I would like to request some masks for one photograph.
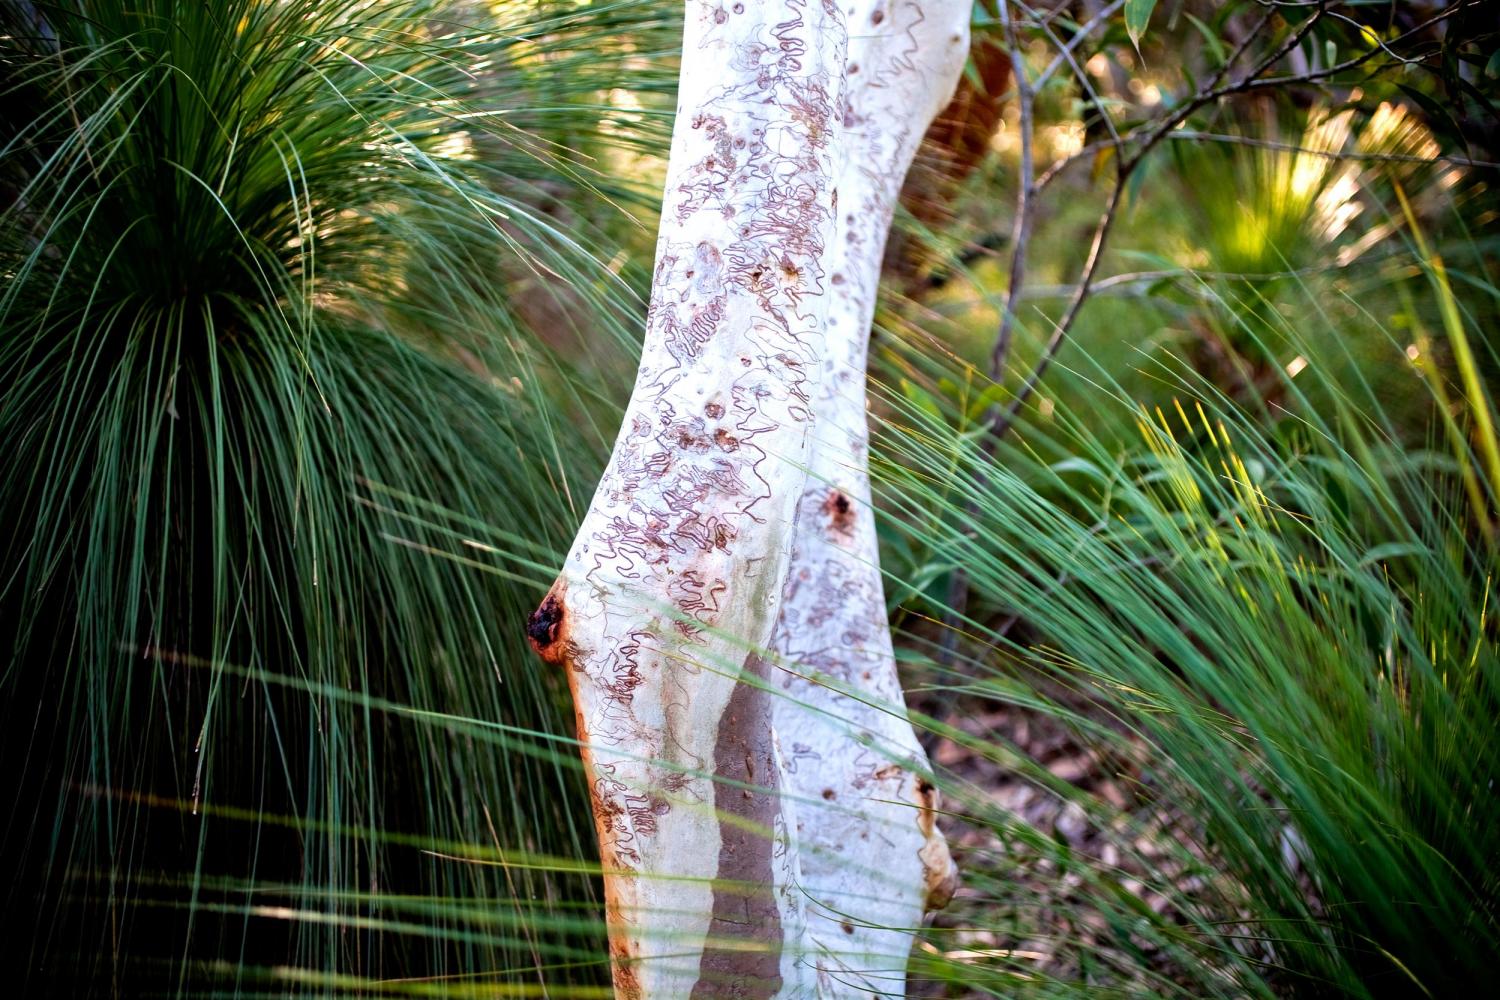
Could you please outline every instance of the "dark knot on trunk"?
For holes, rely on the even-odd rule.
[[[555,594],[549,593],[538,608],[531,614],[526,625],[526,633],[534,647],[540,653],[545,653],[555,645],[560,635],[565,612],[563,604]]]
[[[853,535],[855,515],[853,503],[847,495],[837,488],[832,488],[822,505],[822,512],[827,516],[830,529],[835,535],[847,538]]]

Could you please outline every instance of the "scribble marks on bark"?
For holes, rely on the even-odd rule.
[[[639,1000],[643,994],[635,966],[636,958],[630,954],[624,941],[617,937],[611,940],[609,948],[612,961],[614,990],[617,1000]]]
[[[721,997],[772,998],[780,990],[781,920],[773,888],[774,829],[780,817],[779,779],[773,744],[770,696],[761,686],[741,680],[735,687],[720,725],[715,754],[715,805],[720,817],[720,850],[708,943],[701,958],[699,978],[691,993],[693,1000]],[[742,668],[745,675],[763,683],[770,671],[766,662],[752,652]],[[728,782],[739,782],[756,787],[742,788]]]
[[[808,441],[825,341],[828,242],[833,238],[836,113],[841,107],[847,29],[833,0],[690,0],[685,4],[682,74],[640,370],[620,435],[560,578],[571,589],[542,604],[527,629],[540,654],[565,667],[576,705],[601,847],[618,996],[812,997],[816,970],[802,956],[804,920],[791,838],[793,812],[780,810],[768,694],[703,666],[767,641],[785,576],[794,512],[805,487]],[[711,802],[726,819],[716,827],[704,813]],[[760,787],[713,784],[706,775]],[[697,971],[694,988],[684,990],[682,976]],[[766,675],[758,659],[745,668]]]

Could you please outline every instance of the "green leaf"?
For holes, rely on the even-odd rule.
[[[943,422],[943,410],[935,398],[927,390],[916,384],[907,380],[902,380],[901,387],[903,394],[907,400],[940,423]]]
[[[1453,115],[1446,106],[1420,90],[1403,84],[1397,84],[1398,88],[1418,105],[1427,116],[1429,127],[1435,132],[1461,146],[1466,145],[1461,128]]]
[[[1127,0],[1124,9],[1126,26],[1133,43],[1139,52],[1139,42],[1146,28],[1156,4],[1156,0]]]
[[[1221,65],[1227,60],[1228,54],[1222,42],[1217,33],[1201,20],[1190,13],[1184,11],[1184,14],[1201,35],[1210,49],[1217,65]],[[1150,13],[1149,6],[1147,12],[1148,18]],[[1140,26],[1144,28],[1144,23]]]
[[[971,420],[978,420],[993,406],[998,405],[1007,393],[1006,387],[998,383],[988,386],[974,397],[967,408],[966,417]]]
[[[1408,542],[1391,542],[1377,545],[1365,552],[1356,565],[1361,568],[1400,558],[1428,555],[1430,549],[1426,546]]]

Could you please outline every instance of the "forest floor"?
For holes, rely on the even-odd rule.
[[[951,801],[943,825],[965,881],[953,903],[932,917],[931,929],[917,947],[948,962],[990,966],[989,988],[979,991],[914,975],[908,993],[915,997],[991,996],[996,979],[1057,980],[1154,993],[1152,980],[1188,981],[1169,954],[1121,925],[1120,912],[1144,906],[1192,931],[1188,917],[1179,911],[1186,901],[1200,919],[1219,920],[1255,957],[1274,962],[1274,953],[1245,926],[1234,928],[1237,890],[1218,874],[1204,852],[1205,830],[1157,786],[1145,744],[1128,738],[1124,750],[1102,754],[1069,725],[1050,714],[1023,707],[917,691],[910,700],[913,711],[929,714],[988,749],[1006,746],[1032,760],[1061,784],[1049,789],[1041,779],[945,737],[928,742],[934,769],[954,782],[967,803]],[[1068,706],[1103,722],[1080,698]],[[1296,865],[1295,853],[1287,850],[1287,862]]]

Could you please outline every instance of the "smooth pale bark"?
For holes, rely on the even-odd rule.
[[[788,804],[781,796],[764,659],[785,576],[797,499],[801,496],[828,303],[826,261],[834,229],[834,153],[846,40],[842,11],[822,0],[688,0],[678,101],[641,367],[614,451],[559,579],[527,626],[539,654],[567,669],[591,788],[603,863],[616,993],[621,997],[815,996],[815,971],[800,950],[804,932]]]
[[[846,108],[840,132],[839,219],[829,264],[831,293],[810,473],[799,505],[793,554],[774,641],[786,696],[777,702],[774,719],[786,765],[785,788],[798,802],[797,845],[808,906],[809,943],[833,995],[904,995],[905,969],[913,933],[927,909],[944,906],[956,884],[956,871],[935,821],[936,791],[922,776],[929,763],[906,716],[888,625],[867,468],[866,360],[885,243],[905,173],[929,124],[951,97],[968,53],[968,0],[860,0],[845,4],[850,31]]]
[[[687,0],[680,88],[641,368],[614,451],[560,577],[527,625],[538,654],[567,671],[601,847],[616,992],[620,997],[831,997],[871,988],[845,970],[902,967],[910,931],[883,933],[829,923],[829,900],[854,893],[894,895],[891,906],[839,909],[909,929],[951,873],[951,864],[913,773],[922,755],[903,713],[886,632],[864,466],[863,357],[884,238],[900,179],[929,119],[947,97],[964,48],[967,7],[949,0],[856,5],[858,55],[846,66],[846,12],[829,0]],[[785,675],[765,659],[785,590],[789,608],[777,646],[811,664],[835,619],[860,630],[862,645],[834,666],[893,711],[871,713],[818,687],[793,693],[849,718],[876,743],[869,749],[848,731],[786,720],[795,737],[778,741]],[[802,834],[845,846],[860,832],[890,848],[846,853],[865,880],[853,883],[816,861],[817,913],[805,913],[796,810],[806,782],[804,734],[837,770],[826,785],[858,807],[837,813],[837,835]],[[850,580],[849,603],[811,624],[830,592],[787,582],[799,505],[799,565]],[[815,414],[827,424],[815,453],[809,440]],[[845,106],[846,82],[870,94]],[[828,392],[818,386],[825,370],[836,380]],[[811,465],[819,485],[806,490]]]

